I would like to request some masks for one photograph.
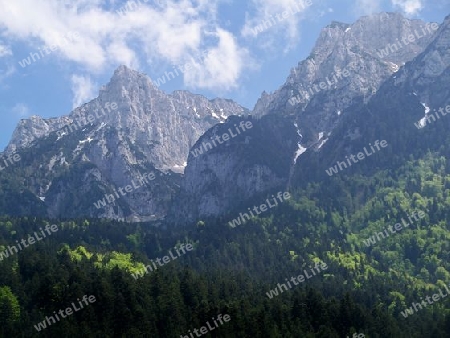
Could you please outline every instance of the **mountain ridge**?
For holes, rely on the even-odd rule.
[[[369,110],[378,111],[383,105],[379,98],[382,94],[389,98],[401,82],[410,83],[414,77],[414,70],[422,69],[418,76],[422,80],[430,75],[430,81],[400,90],[398,95],[406,100],[405,107],[411,107],[413,114],[406,119],[420,118],[423,104],[439,104],[439,97],[445,96],[445,72],[450,63],[445,48],[448,44],[448,17],[435,31],[430,29],[431,25],[419,20],[409,20],[396,13],[382,13],[361,18],[352,24],[333,22],[323,29],[309,57],[292,69],[285,83],[274,94],[263,93],[252,112],[228,99],[211,99],[182,90],[166,94],[153,84],[150,78],[125,66],[118,67],[109,82],[100,88],[98,97],[72,111],[69,115],[48,120],[36,117],[21,121],[8,145],[6,153],[17,151],[27,153],[15,178],[52,217],[71,216],[88,216],[139,221],[164,219],[169,215],[173,222],[195,221],[199,217],[219,217],[244,202],[275,189],[296,187],[303,180],[305,168],[323,167],[347,153],[352,140],[359,147],[362,141],[373,141],[361,133],[368,121],[383,125],[382,114],[375,116]],[[246,119],[253,121],[255,128],[198,156],[191,155],[200,145]],[[155,174],[155,181],[100,208],[94,206],[104,196],[150,172]],[[410,34],[427,26],[429,34],[381,57],[377,51],[406,34]],[[65,135],[60,132],[64,126],[80,120],[89,120],[89,115],[102,108],[108,110],[108,114]],[[442,61],[438,84],[431,84],[438,78],[425,72],[422,64],[429,59]],[[408,98],[414,93],[420,97],[417,104]],[[294,96],[303,95],[296,103],[289,102]],[[391,102],[390,112],[399,106]],[[242,188],[232,187],[241,181]],[[330,153],[335,146],[338,150],[335,154]],[[311,92],[310,97],[304,95],[305,91]],[[389,122],[393,116],[386,116]]]

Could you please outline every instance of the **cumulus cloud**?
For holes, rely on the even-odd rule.
[[[108,68],[124,64],[132,68],[146,67],[148,59],[153,63],[180,64],[206,49],[221,49],[232,55],[239,55],[230,62],[232,75],[217,62],[209,61],[205,65],[195,77],[202,77],[203,72],[210,74],[225,88],[230,88],[236,85],[245,60],[242,56],[241,48],[236,41],[225,43],[226,35],[230,36],[216,21],[218,0],[177,0],[157,1],[135,0],[136,5],[123,7],[129,2],[120,2],[101,0],[77,0],[64,3],[59,0],[0,0],[0,35],[28,44],[31,51],[37,47],[58,45],[58,37],[69,32],[78,32],[77,39],[68,39],[70,43],[63,44],[49,57],[57,57],[64,61],[75,63],[94,75],[100,74]],[[220,32],[218,41],[210,42],[209,32]],[[201,87],[208,88],[214,83],[214,78],[209,81],[199,81]]]
[[[91,99],[95,98],[97,91],[97,85],[92,82],[89,75],[85,76],[73,74],[71,79],[72,83],[73,100],[72,102],[73,108],[77,108]]]
[[[192,67],[186,67],[185,76],[186,84],[194,88],[208,88],[221,90],[229,90],[237,87],[237,81],[243,69],[246,60],[250,60],[249,54],[247,50],[238,48],[236,40],[232,34],[222,29],[218,29],[215,34],[219,41],[217,47],[211,49],[207,51],[199,58],[194,59],[192,58],[187,62]],[[252,66],[250,61],[246,66]]]
[[[412,15],[416,14],[422,10],[423,8],[422,0],[391,0],[393,5],[400,8],[404,13],[408,15]]]

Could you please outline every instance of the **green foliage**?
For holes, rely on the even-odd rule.
[[[0,315],[1,323],[5,323],[10,324],[17,321],[20,316],[20,308],[19,303],[16,297],[8,286],[3,286],[5,287],[0,287]]]
[[[0,332],[2,332],[2,337],[12,333],[15,323],[16,325],[20,318],[20,307],[19,302],[17,298],[8,286],[0,287],[0,321],[1,325]]]

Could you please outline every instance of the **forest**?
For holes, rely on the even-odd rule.
[[[450,234],[448,224],[450,205],[450,176],[447,159],[430,153],[421,160],[412,160],[395,170],[385,170],[368,177],[357,174],[351,176],[339,175],[293,189],[290,199],[236,227],[229,226],[228,222],[238,214],[234,210],[219,219],[204,219],[188,226],[179,226],[162,222],[133,224],[95,219],[54,219],[2,216],[0,220],[0,253],[42,228],[55,224],[60,230],[0,261],[0,312],[2,337],[181,337],[219,314],[228,314],[232,319],[204,336],[212,337],[345,337],[363,333],[366,337],[447,337],[450,330],[449,302],[446,298],[406,318],[400,314],[413,303],[450,283]],[[39,332],[35,326],[59,309],[64,309],[83,295],[95,295],[96,302]],[[269,298],[266,293],[292,276],[297,276],[320,261],[327,264],[327,270],[276,297]],[[409,216],[414,211],[425,215],[401,231],[367,246],[364,240]],[[155,259],[182,245],[191,244],[193,249],[137,279],[132,277]]]

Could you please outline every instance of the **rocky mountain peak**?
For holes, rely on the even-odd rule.
[[[19,123],[9,144],[6,151],[29,151],[31,145],[39,144],[39,153],[36,157],[35,163],[29,164],[42,178],[36,179],[30,189],[35,196],[45,202],[49,215],[56,217],[62,214],[74,188],[71,183],[60,179],[61,175],[70,175],[71,171],[83,172],[84,178],[76,184],[87,194],[100,197],[102,192],[110,191],[114,187],[127,186],[132,179],[137,179],[145,172],[156,170],[160,173],[162,181],[152,188],[139,190],[133,195],[123,197],[118,205],[110,204],[97,210],[92,202],[80,200],[79,205],[72,208],[70,212],[81,215],[85,214],[111,218],[133,217],[141,220],[163,217],[167,209],[176,185],[175,173],[182,173],[186,164],[189,150],[206,130],[219,123],[223,123],[230,115],[246,115],[249,111],[233,101],[219,98],[210,100],[202,95],[193,94],[187,91],[178,91],[168,94],[157,88],[147,76],[124,66],[119,66],[108,83],[100,88],[98,97],[73,110],[69,115],[48,119],[34,116]],[[152,202],[153,189],[157,189],[162,201]]]
[[[322,30],[308,58],[300,62],[290,73],[285,83],[273,93],[261,96],[254,108],[253,115],[258,116],[275,113],[293,117],[303,137],[302,147],[320,147],[326,139],[324,135],[330,134],[348,107],[358,100],[366,101],[376,93],[382,83],[409,61],[421,53],[435,36],[437,24],[426,23],[420,20],[410,20],[397,13],[380,13],[363,17],[352,24],[333,22]]]

